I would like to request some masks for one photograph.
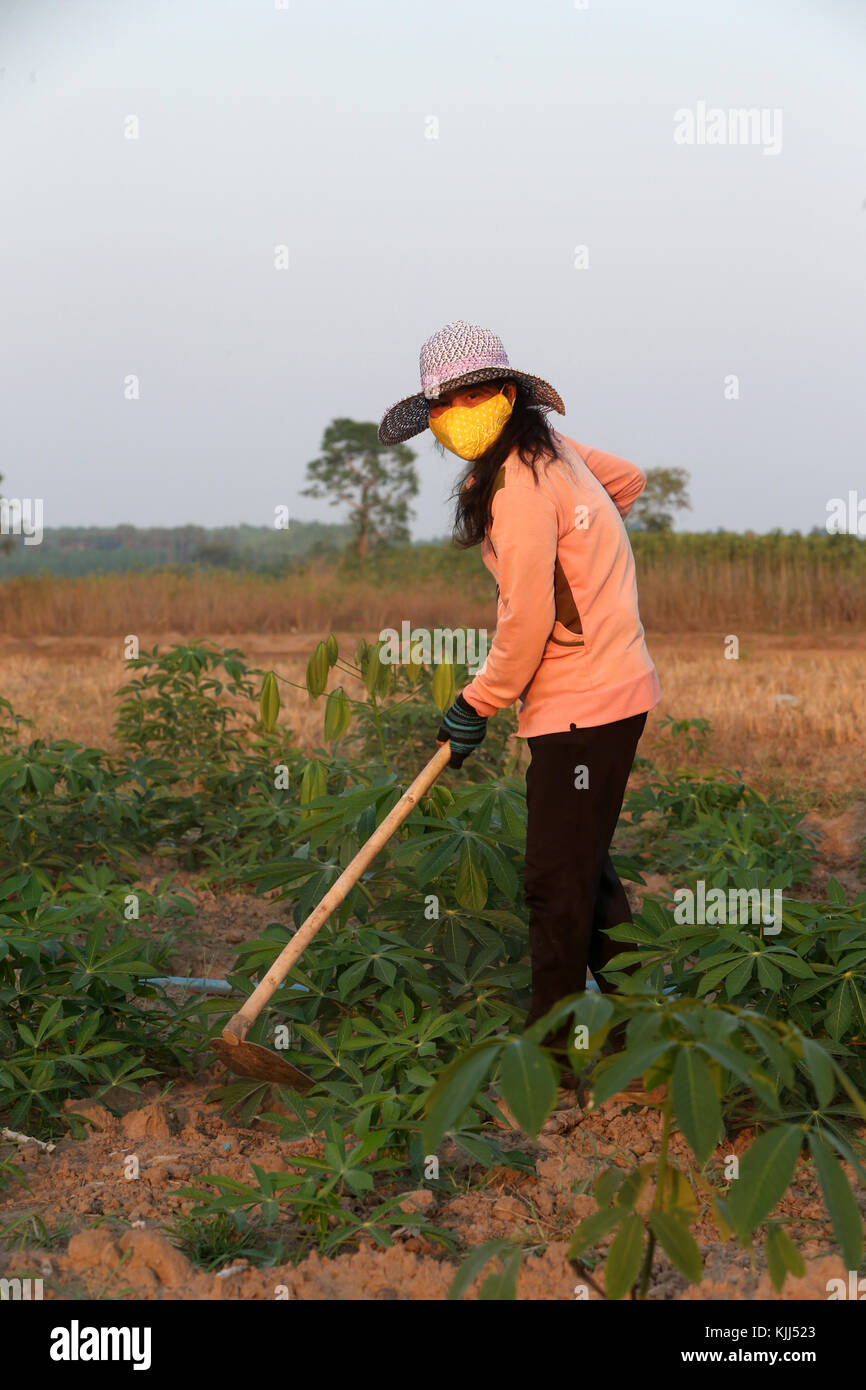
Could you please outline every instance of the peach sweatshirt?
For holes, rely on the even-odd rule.
[[[497,628],[485,661],[461,694],[485,717],[520,700],[517,737],[527,737],[612,722],[651,709],[661,700],[661,684],[646,645],[639,615],[633,553],[623,521],[647,481],[640,469],[626,460],[583,445],[552,431],[562,456],[546,466],[538,464],[538,484],[514,451],[500,469],[491,502],[491,521],[482,544],[482,560],[497,581]]]

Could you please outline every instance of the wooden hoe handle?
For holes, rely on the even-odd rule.
[[[421,771],[293,936],[241,1009],[228,1021],[222,1032],[223,1039],[231,1045],[243,1042],[252,1024],[316,934],[343,900],[391,836],[430,787],[451,758],[450,742],[445,741]]]

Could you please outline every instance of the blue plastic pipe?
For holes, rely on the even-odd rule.
[[[225,979],[199,977],[149,977],[144,979],[143,983],[159,986],[167,986],[182,987],[196,991],[226,994],[233,992],[233,986]],[[596,980],[590,980],[586,987],[588,991],[600,992],[600,988]],[[290,986],[291,989],[307,993],[306,987],[296,983]],[[664,994],[673,994],[677,992],[675,986],[665,987]]]
[[[146,977],[142,982],[149,985],[183,987],[194,990],[226,994],[232,992],[232,987],[228,981],[223,979],[213,979],[201,977],[180,977],[171,976],[167,977]]]
[[[150,985],[182,987],[196,991],[228,994],[233,992],[233,986],[225,979],[197,977],[170,977],[146,977],[142,982]],[[295,990],[307,992],[306,987],[299,984],[294,984],[289,987]]]

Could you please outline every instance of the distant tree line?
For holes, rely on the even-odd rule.
[[[76,527],[46,528],[40,546],[24,546],[22,536],[2,537],[6,547],[0,547],[0,577],[43,572],[71,576],[97,571],[117,572],[175,565],[250,570],[278,573],[290,570],[296,563],[315,554],[341,552],[351,539],[351,528],[344,524],[292,521],[285,530],[247,525],[213,528],[191,525],[176,527],[137,527],[126,523],[111,527]]]

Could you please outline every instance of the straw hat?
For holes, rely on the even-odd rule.
[[[458,320],[446,325],[424,343],[420,355],[421,392],[402,398],[384,413],[378,429],[378,437],[383,444],[396,444],[411,438],[428,428],[430,403],[437,401],[442,390],[506,376],[520,381],[528,391],[530,405],[566,412],[558,391],[540,377],[511,368],[501,339],[492,331]]]

